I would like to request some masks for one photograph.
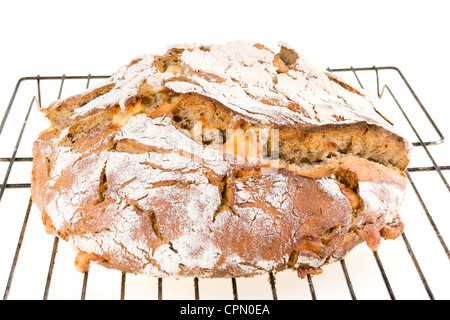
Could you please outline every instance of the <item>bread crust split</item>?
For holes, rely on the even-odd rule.
[[[322,266],[340,259],[363,241],[376,252],[383,239],[396,239],[405,228],[398,214],[406,189],[406,178],[403,172],[409,163],[411,146],[376,109],[377,100],[362,90],[354,88],[332,74],[320,71],[287,44],[280,42],[280,53],[275,53],[259,43],[235,42],[224,45],[185,44],[170,47],[165,54],[143,56],[122,67],[107,81],[80,94],[57,101],[42,110],[51,122],[51,127],[41,133],[33,145],[32,198],[40,211],[47,231],[70,243],[78,251],[75,264],[79,271],[86,272],[91,262],[122,271],[156,276],[249,277],[257,274],[293,269],[301,277],[322,272]]]

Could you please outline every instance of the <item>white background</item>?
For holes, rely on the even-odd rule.
[[[85,75],[90,74],[109,75],[135,57],[147,53],[163,54],[169,44],[186,42],[221,43],[236,40],[249,40],[263,43],[276,51],[278,41],[288,42],[324,68],[387,66],[396,66],[402,71],[445,136],[450,136],[450,103],[447,97],[450,89],[450,40],[450,2],[433,0],[425,1],[288,1],[284,0],[270,1],[261,0],[257,1],[232,0],[220,1],[139,1],[135,0],[121,1],[23,1],[0,1],[0,115],[5,111],[18,78],[26,76],[36,76]],[[450,165],[450,158],[447,147],[438,156],[439,165]],[[448,299],[448,284],[443,283],[441,288],[436,291]],[[352,271],[356,278],[365,277],[365,273]],[[36,298],[23,292],[16,297]],[[444,203],[448,203],[448,192],[443,191]],[[329,281],[324,277],[317,277],[317,283]],[[8,266],[2,269],[2,279],[9,266],[8,260]],[[174,291],[179,290],[180,286],[175,286]]]
[[[323,67],[373,66],[392,65],[399,67],[405,74],[425,104],[430,107],[432,114],[445,126],[446,118],[442,116],[443,111],[448,117],[450,106],[446,95],[449,90],[450,58],[450,3],[444,0],[374,1],[307,1],[265,0],[251,1],[237,0],[213,1],[187,0],[157,1],[117,0],[103,1],[28,1],[18,0],[0,2],[0,106],[6,106],[16,79],[23,76],[48,75],[110,74],[136,56],[147,53],[163,53],[170,44],[193,41],[209,43],[221,43],[234,40],[249,40],[263,43],[275,49],[279,40],[290,43]]]

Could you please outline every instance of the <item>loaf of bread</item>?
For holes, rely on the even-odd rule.
[[[243,277],[289,269],[297,270],[300,277],[322,272],[321,266],[341,259],[355,246],[364,242],[375,252],[383,239],[394,239],[403,232],[404,226],[398,214],[406,188],[405,170],[410,160],[411,145],[395,131],[392,123],[377,110],[377,98],[328,72],[320,70],[287,43],[280,43],[278,54],[260,43],[237,41],[222,45],[182,44],[169,47],[165,54],[140,56],[122,67],[106,81],[77,95],[56,101],[42,110],[52,125],[40,135],[33,145],[32,199],[41,212],[46,231],[70,243],[76,251],[75,265],[80,272],[87,271],[91,262],[122,271],[156,276]]]

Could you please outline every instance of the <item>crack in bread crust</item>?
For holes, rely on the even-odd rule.
[[[397,213],[403,198],[406,182],[403,172],[409,161],[409,143],[389,128],[391,124],[374,111],[367,116],[359,113],[349,101],[372,104],[366,94],[329,75],[318,73],[292,49],[283,46],[278,55],[263,46],[241,44],[246,61],[233,60],[224,71],[207,67],[208,59],[219,59],[218,47],[171,48],[164,56],[148,56],[136,59],[118,71],[107,83],[70,98],[56,102],[43,111],[52,122],[52,127],[40,134],[33,147],[32,197],[42,214],[47,230],[70,242],[80,253],[76,264],[79,270],[87,270],[90,259],[109,268],[158,276],[240,277],[271,271],[296,269],[300,277],[321,272],[321,267],[345,256],[354,246],[365,241],[373,251],[378,249],[381,237],[392,239],[400,235],[404,227]],[[312,100],[304,99],[305,107],[290,90],[301,78],[311,87],[322,85],[330,100],[337,91],[344,98],[328,102],[342,104],[328,117],[323,106],[306,107]],[[274,85],[261,96],[261,84],[247,72],[251,66],[261,79],[270,74]],[[236,93],[242,103],[252,101],[253,109],[237,104],[227,95],[231,89],[246,89],[246,96]],[[236,44],[221,48],[235,53]],[[348,120],[348,109],[353,109],[354,119]],[[219,88],[224,97],[210,93]]]

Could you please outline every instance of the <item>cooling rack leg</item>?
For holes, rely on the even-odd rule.
[[[55,236],[54,239],[52,253],[50,261],[46,284],[43,297],[43,300],[47,300],[49,292],[53,270],[54,265],[57,251],[58,248],[59,238]]]
[[[125,295],[126,279],[126,273],[124,272],[122,272],[121,277],[121,285],[120,300],[125,300]]]
[[[416,269],[428,295],[431,300],[435,300],[432,292],[425,277],[413,252],[405,233],[403,233],[402,236],[409,254],[413,262]]]
[[[311,296],[313,300],[317,300],[317,299],[314,286],[312,280],[312,278],[310,274],[307,274],[307,279],[309,286],[311,294]]]
[[[346,265],[344,259],[341,259],[340,261],[342,269],[344,273],[346,281],[352,300],[357,300],[356,295],[354,291],[352,283],[350,279]]]
[[[24,236],[28,221],[30,212],[31,211],[32,201],[31,197],[30,197],[26,213],[22,224],[22,228],[19,237],[16,250],[15,253],[11,267],[10,272],[7,283],[4,293],[3,300],[7,300],[11,286],[15,269],[19,256],[20,251],[23,241]]]
[[[276,282],[275,277],[272,271],[271,273],[270,271],[269,276],[269,280],[271,287],[272,292],[273,300],[278,300],[276,286]]]
[[[236,278],[233,278],[231,279],[232,283],[232,287],[233,297],[234,300],[238,300],[238,294],[237,287]]]
[[[163,298],[163,290],[162,292],[163,286],[163,280],[162,278],[158,278],[158,300],[162,300]]]
[[[392,300],[396,300],[395,296],[393,292],[388,279],[381,261],[377,252],[373,252],[373,254],[374,256],[380,271],[384,281],[386,287],[388,292],[391,299]]]
[[[84,273],[83,280],[82,291],[81,296],[81,300],[85,300],[86,296],[86,292],[87,284],[88,279],[89,271],[87,271]]]
[[[195,300],[199,300],[200,299],[199,294],[199,280],[196,276],[194,279],[194,292]]]

